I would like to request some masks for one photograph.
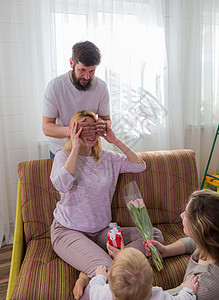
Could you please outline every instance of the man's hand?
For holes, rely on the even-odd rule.
[[[78,121],[78,129],[82,128],[82,131],[80,136],[81,138],[86,137],[94,138],[97,130],[96,125],[97,124],[92,124],[88,122],[86,122],[86,117],[84,117],[84,118]]]
[[[100,118],[99,117],[96,123],[96,127],[98,135],[103,136],[106,134],[106,122],[104,121]]]
[[[106,126],[106,132],[104,136],[102,137],[109,143],[117,144],[115,143],[118,142],[118,140],[115,135],[111,128],[107,123]]]

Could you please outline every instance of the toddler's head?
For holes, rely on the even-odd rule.
[[[146,300],[150,299],[152,293],[153,275],[152,269],[148,260],[142,252],[134,248],[130,247],[122,250],[118,253],[113,262],[110,270],[109,279],[109,283],[111,291],[113,295],[113,300],[135,300],[137,299]]]

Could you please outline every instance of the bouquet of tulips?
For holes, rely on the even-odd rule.
[[[129,212],[144,241],[146,245],[150,248],[153,262],[159,271],[163,269],[162,259],[157,248],[150,242],[153,240],[153,236],[152,225],[145,205],[142,198],[141,194],[135,181],[133,181],[126,185],[123,189],[123,197],[126,203]]]

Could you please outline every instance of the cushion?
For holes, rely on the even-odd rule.
[[[134,225],[128,211],[125,207],[124,201],[122,197],[122,190],[125,185],[131,181],[135,180],[137,183],[144,201],[146,205],[152,224],[176,223],[181,222],[180,215],[184,210],[189,197],[193,191],[197,189],[198,185],[198,180],[195,156],[194,152],[190,150],[174,150],[168,151],[144,152],[140,154],[146,164],[146,171],[137,174],[129,173],[120,175],[118,181],[114,195],[112,205],[112,211],[113,219],[117,221],[120,225],[125,226]]]
[[[25,256],[15,288],[10,299],[17,299],[21,300],[31,299],[38,300],[45,299],[58,299],[56,300],[65,299],[74,299],[73,294],[73,289],[75,281],[79,274],[80,273],[63,261],[56,255],[52,249],[49,237],[44,237],[31,240],[28,244]]]
[[[18,165],[18,173],[21,184],[22,213],[24,227],[24,232],[26,245],[30,241],[35,238],[41,238],[50,237],[50,233],[49,230],[53,220],[53,211],[56,205],[56,202],[60,200],[60,196],[59,192],[55,190],[50,180],[50,174],[52,166],[53,160],[51,159],[44,159],[46,160],[27,161],[23,162]]]

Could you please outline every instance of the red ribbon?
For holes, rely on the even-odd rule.
[[[153,240],[149,241],[146,243],[145,244],[146,247],[148,247],[151,243],[152,245],[152,241]]]

